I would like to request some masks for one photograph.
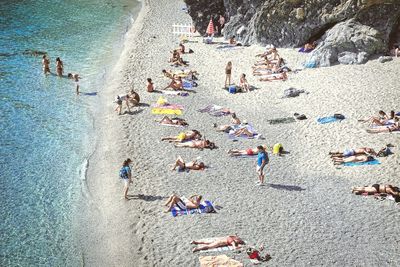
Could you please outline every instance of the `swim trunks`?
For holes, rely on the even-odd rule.
[[[347,149],[343,152],[343,156],[345,157],[349,157],[355,155],[355,153],[354,149]]]

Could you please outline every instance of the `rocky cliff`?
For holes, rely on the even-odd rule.
[[[235,35],[245,43],[258,43],[267,44],[271,43],[279,47],[299,47],[310,41],[317,41],[319,45],[309,58],[321,66],[327,66],[339,62],[347,64],[355,64],[364,63],[371,55],[387,53],[391,45],[400,41],[400,0],[185,0],[190,14],[198,31],[204,33],[210,18],[220,14],[225,14],[227,21],[224,31],[226,37]]]

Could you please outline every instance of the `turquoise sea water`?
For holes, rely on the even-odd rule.
[[[65,78],[60,78],[54,75],[43,75],[41,67],[41,57],[23,53],[27,50],[46,51],[51,62],[51,70],[55,72],[55,60],[57,56],[63,60],[65,74],[72,72],[78,73],[83,77],[80,83],[82,92],[101,92],[108,71],[118,56],[121,49],[124,34],[131,23],[140,6],[138,2],[130,0],[23,0],[19,1],[1,0],[0,5],[0,194],[1,203],[0,208],[0,266],[82,266],[82,258],[79,237],[73,230],[74,217],[79,212],[75,209],[83,198],[84,186],[84,170],[85,160],[92,152],[94,147],[93,120],[99,96],[76,96],[73,82]]]

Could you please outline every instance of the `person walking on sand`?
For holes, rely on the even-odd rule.
[[[123,162],[122,167],[119,174],[120,178],[123,179],[124,183],[124,198],[128,200],[129,199],[127,195],[129,188],[129,187],[132,182],[132,179],[131,168],[129,164],[133,161],[129,158]]]
[[[264,168],[269,161],[268,155],[264,147],[260,145],[261,146],[257,146],[258,154],[257,159],[257,163],[256,170],[258,175],[259,181],[259,185],[262,186],[264,185],[264,180],[265,176],[264,172]]]
[[[63,74],[63,63],[59,57],[57,57],[56,60],[56,69],[57,75],[61,77]]]
[[[232,67],[232,63],[230,60],[227,64],[226,68],[225,69],[226,76],[225,83],[225,88],[227,88],[231,83],[231,79]]]
[[[42,65],[44,74],[50,73],[50,69],[49,65],[50,63],[49,59],[47,59],[46,55],[43,55],[42,60]]]

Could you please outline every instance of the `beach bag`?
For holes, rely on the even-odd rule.
[[[291,87],[289,88],[284,90],[284,97],[296,97],[300,95],[300,93],[304,92],[304,90],[299,90],[295,88]]]
[[[236,86],[234,85],[230,85],[228,89],[228,92],[232,94],[235,94],[236,92]]]
[[[341,120],[345,119],[345,116],[341,114],[334,114],[334,118]]]
[[[316,68],[317,67],[317,63],[314,61],[309,61],[307,62],[303,65],[307,68]]]
[[[130,178],[128,176],[128,172],[126,168],[124,167],[122,167],[119,172],[119,177],[122,179],[126,179]]]

